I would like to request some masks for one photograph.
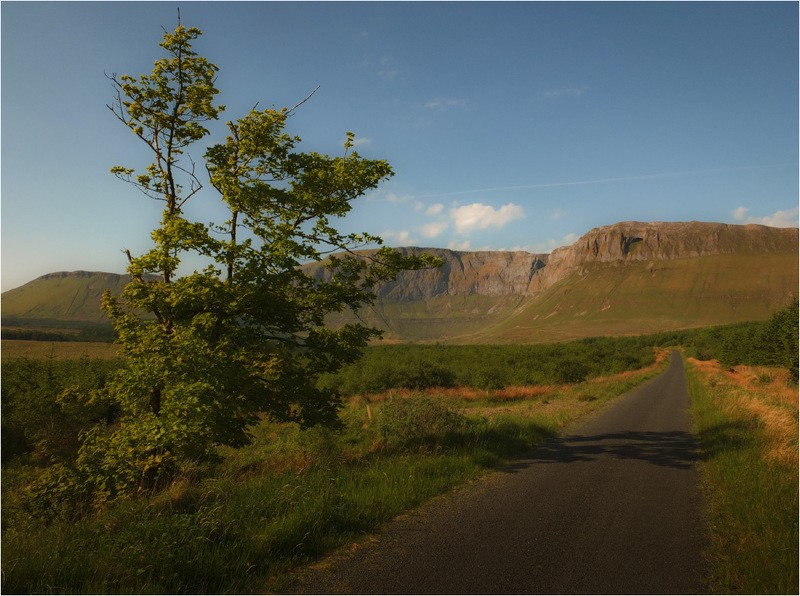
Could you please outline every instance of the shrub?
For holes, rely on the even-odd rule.
[[[449,438],[465,429],[468,419],[452,405],[442,400],[426,396],[414,396],[407,398],[393,398],[383,404],[379,421],[379,429],[386,446],[393,448],[410,448],[433,444],[441,445]]]

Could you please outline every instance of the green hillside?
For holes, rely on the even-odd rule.
[[[619,261],[611,263],[590,263],[535,296],[443,296],[410,302],[382,302],[359,313],[359,319],[385,330],[384,340],[459,343],[538,343],[594,336],[638,334],[765,319],[784,306],[798,293],[798,253],[762,253],[758,254],[720,255],[659,261]],[[351,315],[337,315],[330,320],[336,325],[357,319]]]
[[[532,300],[518,312],[494,326],[478,333],[473,341],[521,343],[560,340],[591,336],[635,334],[766,319],[796,296],[798,288],[798,253],[764,253],[737,255],[722,255],[651,262],[594,263],[560,281]]]
[[[29,319],[90,322],[100,322],[108,320],[100,307],[101,296],[106,289],[116,294],[120,293],[129,277],[117,274],[79,271],[49,274],[36,279],[22,286],[2,293],[2,319]]]

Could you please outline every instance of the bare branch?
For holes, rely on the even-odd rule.
[[[295,110],[305,103],[321,88],[319,84],[312,92],[301,101],[291,108],[284,113],[288,116]]]

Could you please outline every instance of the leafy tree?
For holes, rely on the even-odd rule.
[[[205,124],[216,119],[225,107],[215,104],[217,67],[191,49],[201,31],[179,25],[172,33],[165,32],[161,46],[168,56],[155,62],[151,75],[110,77],[117,94],[109,108],[148,148],[153,160],[142,173],[121,165],[111,169],[114,174],[164,205],[161,222],[151,234],[155,247],[139,257],[127,252],[131,280],[119,297],[104,295],[104,307],[115,326],[126,365],[102,390],[120,404],[121,415],[112,428],[99,426],[86,434],[77,466],[110,496],[149,486],[184,461],[211,457],[217,444],[236,446],[249,442],[248,428],[262,415],[306,425],[336,423],[339,401],[336,391],[317,388],[317,377],[356,360],[365,346],[381,332],[357,323],[331,330],[324,325],[325,315],[370,304],[374,300],[373,285],[392,278],[401,270],[434,266],[437,261],[427,256],[405,257],[385,247],[367,254],[356,249],[382,241],[369,234],[341,234],[330,221],[348,214],[352,201],[393,174],[387,161],[365,159],[353,150],[353,133],[347,133],[343,157],[299,152],[300,139],[285,132],[287,120],[295,108],[255,110],[228,125],[226,140],[207,148],[204,156],[207,173],[228,213],[228,221],[209,225],[188,220],[184,206],[201,189],[201,179],[186,149],[209,135]],[[204,269],[179,277],[178,268],[187,255],[200,255],[208,264]],[[326,259],[326,279],[315,279],[303,272],[302,263]]]

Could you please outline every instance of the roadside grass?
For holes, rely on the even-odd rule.
[[[19,499],[25,470],[4,470],[3,497],[3,588],[4,592],[159,593],[220,593],[281,592],[290,570],[336,549],[356,543],[397,515],[478,476],[559,432],[567,425],[664,370],[662,357],[657,363],[639,371],[590,380],[580,384],[496,391],[448,390],[420,392],[397,392],[353,397],[342,412],[343,430],[308,429],[264,421],[253,430],[254,442],[246,448],[222,450],[223,461],[213,470],[198,466],[152,497],[126,501],[81,520],[57,519],[45,528],[26,515],[23,500]]]
[[[699,361],[689,358],[688,374],[695,423],[704,457],[701,467],[704,487],[707,496],[710,545],[707,553],[711,567],[710,586],[715,593],[789,594],[798,592],[798,387],[789,383],[787,371],[772,368],[740,366],[725,371],[714,361]]]

